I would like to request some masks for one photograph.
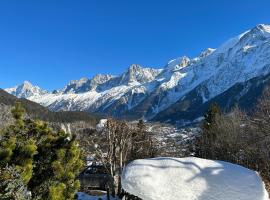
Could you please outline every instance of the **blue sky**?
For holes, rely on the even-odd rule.
[[[135,63],[143,66],[162,67],[171,59],[184,55],[192,57],[197,55],[207,47],[216,47],[229,38],[238,34],[260,23],[270,24],[270,0],[109,0],[16,0],[0,0],[0,88],[13,86],[27,80],[45,89],[51,90],[61,88],[69,81],[83,77],[91,77],[98,73],[118,74],[125,70],[130,64]]]

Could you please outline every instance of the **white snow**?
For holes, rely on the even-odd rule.
[[[147,116],[142,116],[148,119],[153,117],[161,111],[169,107],[189,93],[195,88],[204,88],[196,95],[202,97],[203,103],[208,101],[227,90],[237,83],[244,82],[252,78],[270,73],[270,26],[261,24],[225,42],[216,49],[209,48],[204,51],[197,57],[190,59],[185,56],[179,57],[171,61],[162,69],[144,68],[137,65],[132,65],[123,73],[118,76],[106,75],[98,75],[91,79],[83,78],[80,80],[71,82],[63,89],[53,93],[49,93],[27,82],[14,88],[5,89],[6,91],[18,97],[23,97],[49,107],[53,111],[66,110],[73,110],[97,112],[104,112],[111,108],[121,111],[127,111],[141,105],[146,109]]]
[[[243,47],[243,51],[246,52],[250,49],[254,48],[256,46],[252,45],[247,45]]]
[[[71,135],[72,131],[71,130],[71,126],[70,125],[72,124],[69,123],[65,124],[61,123],[61,129],[66,133],[70,135]]]
[[[38,86],[33,86],[29,81],[25,81],[20,85],[16,86],[12,88],[9,88],[5,89],[8,93],[12,94],[20,98],[29,98],[33,96],[41,96],[46,94],[49,93],[45,90],[40,89]]]
[[[174,70],[180,69],[185,67],[189,64],[190,60],[187,56],[182,56],[184,57],[180,57],[172,60],[168,62],[167,66],[166,67],[167,69]]]
[[[268,194],[261,179],[257,173],[241,166],[225,162],[202,159],[193,157],[181,158],[173,158],[162,158],[136,160],[127,165],[123,171],[122,180],[123,188],[128,192],[145,200],[268,200]]]
[[[96,129],[99,130],[101,130],[105,127],[108,120],[106,119],[101,119],[97,125],[96,124]]]
[[[200,58],[204,58],[212,54],[216,49],[210,48],[208,48],[202,52],[201,53],[199,57]]]

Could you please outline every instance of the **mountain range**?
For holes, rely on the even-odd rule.
[[[61,128],[66,131],[70,133],[76,133],[89,131],[91,128],[95,128],[101,118],[101,116],[96,115],[88,113],[76,111],[67,111],[55,112],[51,111],[47,108],[40,105],[36,103],[23,98],[19,99],[16,97],[8,93],[1,89],[0,90],[0,128],[2,128],[9,124],[13,122],[13,119],[11,111],[12,108],[15,104],[15,102],[20,102],[25,110],[26,118],[36,119],[38,120],[42,120],[48,123],[52,127],[57,128]]]
[[[135,64],[131,65],[126,71],[119,75],[99,74],[90,79],[86,78],[72,81],[62,88],[50,92],[33,85],[27,81],[20,85],[15,87],[5,89],[7,92],[20,98],[25,98],[47,107],[53,111],[82,111],[100,113],[104,115],[109,115],[117,118],[157,120],[159,121],[189,123],[200,118],[211,102],[217,102],[221,105],[223,109],[227,109],[237,104],[245,109],[251,108],[260,94],[265,85],[268,84],[270,76],[270,25],[259,24],[253,28],[239,35],[228,40],[216,49],[208,48],[195,58],[190,58],[186,56],[179,57],[170,61],[163,67],[159,69],[142,67]]]

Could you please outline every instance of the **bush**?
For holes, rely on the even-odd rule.
[[[22,177],[15,167],[7,166],[3,168],[0,168],[0,199],[3,200],[26,200],[30,199],[30,196],[28,191],[27,193],[27,189]]]
[[[22,179],[24,184],[28,191],[31,191],[33,199],[57,199],[61,198],[66,200],[73,199],[76,192],[79,188],[79,182],[74,179],[82,166],[81,153],[74,138],[62,131],[55,132],[45,123],[41,121],[28,119],[24,119],[24,110],[19,103],[17,103],[12,111],[15,121],[15,123],[6,128],[2,133],[0,137],[0,169],[4,170],[6,166],[14,166]],[[8,186],[6,185],[3,190],[11,192]],[[11,176],[10,180],[17,181]]]

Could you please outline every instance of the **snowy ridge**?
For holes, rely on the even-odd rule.
[[[136,114],[136,118],[142,118],[151,119],[161,112],[185,97],[191,91],[199,86],[203,89],[196,94],[202,98],[202,103],[206,102],[224,92],[237,83],[244,82],[258,76],[265,75],[270,73],[270,26],[261,24],[227,41],[216,49],[209,48],[203,51],[198,57],[192,58],[184,56],[171,60],[163,69],[145,68],[138,65],[132,65],[123,73],[117,76],[109,75],[98,75],[91,79],[83,78],[77,81],[72,81],[62,89],[49,93],[27,82],[14,88],[5,89],[6,91],[21,98],[26,98],[46,106],[55,111],[64,110],[74,110],[96,112],[107,114],[119,117],[127,115],[132,115]]]
[[[181,158],[173,158],[167,157],[165,158],[160,158],[136,160],[127,165],[124,170],[122,176],[122,187],[128,192],[145,200],[156,200],[160,199],[165,200],[268,200],[268,194],[261,179],[257,173],[241,166],[221,161],[216,161],[197,158],[193,157]]]
[[[33,96],[41,96],[46,94],[49,93],[45,90],[40,89],[38,86],[34,86],[28,81],[24,81],[23,84],[19,85],[20,86],[16,86],[13,88],[9,88],[5,89],[7,92],[11,94],[20,98],[29,98]]]

